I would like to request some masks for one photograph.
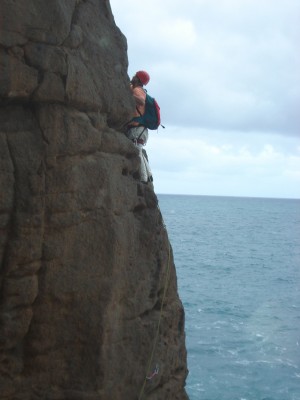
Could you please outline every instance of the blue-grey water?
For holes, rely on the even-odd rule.
[[[184,305],[186,317],[186,339],[189,374],[186,387],[190,400],[300,400],[300,200],[190,196],[159,195],[159,204],[173,249],[178,279],[179,294]]]

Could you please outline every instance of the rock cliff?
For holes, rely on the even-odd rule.
[[[0,7],[0,240],[1,269],[0,274],[1,295],[0,316],[0,400],[86,400],[187,399],[184,384],[187,372],[184,330],[184,311],[177,293],[176,274],[170,245],[153,188],[138,182],[139,157],[135,147],[120,131],[120,127],[129,119],[134,107],[129,88],[126,39],[116,26],[108,0],[1,0]]]

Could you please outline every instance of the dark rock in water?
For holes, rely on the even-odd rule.
[[[187,399],[184,387],[187,372],[184,330],[184,311],[177,293],[176,275],[172,253],[153,188],[138,181],[139,159],[137,149],[121,132],[122,125],[130,119],[134,106],[129,89],[127,50],[126,40],[115,24],[108,0],[91,0],[4,0],[0,6],[0,171],[0,248],[1,252],[0,361],[0,400],[79,400]]]

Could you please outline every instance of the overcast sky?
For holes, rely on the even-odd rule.
[[[166,128],[151,132],[146,148],[154,178],[155,192],[160,193],[268,197],[300,198],[300,0],[153,0],[149,1],[123,0],[110,0],[116,23],[128,40],[129,77],[140,69],[144,69],[150,74],[151,80],[147,87],[149,94],[156,98],[161,107],[162,121]]]

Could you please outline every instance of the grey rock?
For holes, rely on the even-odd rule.
[[[60,47],[52,46],[42,43],[38,43],[30,42],[24,47],[25,51],[25,54],[28,64],[40,70],[60,73],[62,75],[66,75],[67,69],[66,55],[64,51]]]
[[[14,98],[28,98],[36,88],[38,85],[38,73],[35,69],[30,67],[15,57],[7,54],[2,50],[0,50],[0,97],[9,99]]]
[[[83,35],[81,27],[75,24],[73,24],[71,28],[71,31],[69,35],[63,44],[65,47],[69,47],[74,49],[79,47],[82,44],[83,40]]]
[[[122,125],[129,120],[135,107],[129,88],[127,49],[126,39],[115,24],[108,1],[96,0],[2,0],[0,9],[1,25],[0,45],[0,174],[0,400],[122,400],[126,399],[177,400],[188,399],[184,387],[187,373],[183,307],[178,296],[176,274],[172,251],[153,185],[144,185],[136,178],[140,160],[137,150],[122,132]],[[152,373],[157,363],[160,371],[152,380],[146,380],[146,375]]]
[[[76,0],[66,0],[68,1],[53,0],[49,1],[45,7],[45,1],[37,0],[20,0],[13,2],[9,0],[3,0],[0,7],[1,27],[4,33],[4,45],[9,46],[18,45],[26,43],[24,38],[38,42],[42,42],[52,44],[61,44],[69,34],[72,19],[76,4]]]
[[[48,102],[55,103],[53,102],[63,103],[65,99],[65,89],[64,84],[62,78],[58,75],[54,73],[50,72],[45,72],[41,83],[35,92],[32,99],[36,102]]]

